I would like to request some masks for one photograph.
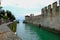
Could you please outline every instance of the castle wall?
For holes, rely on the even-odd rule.
[[[55,2],[53,3],[52,14],[54,16],[56,16],[56,12],[57,6],[57,2]]]
[[[48,13],[47,7],[45,7],[44,10],[44,17],[47,17],[47,13]]]
[[[43,8],[41,9],[42,17],[44,17],[44,9]]]
[[[59,1],[59,7],[60,5],[60,0]]]
[[[57,5],[56,14],[58,17],[60,13],[59,12],[59,6],[58,7]]]
[[[53,29],[60,30],[60,3],[59,6],[57,6],[57,2],[55,2],[52,5],[49,5],[48,6],[41,9],[41,12],[42,14],[41,15],[37,15],[37,16],[32,16],[26,19],[29,19],[30,23],[33,23],[33,24],[40,24],[43,25],[44,27],[48,27]],[[51,6],[53,6],[52,8]],[[60,0],[59,0],[60,1]],[[29,18],[30,18],[30,19]]]
[[[60,15],[60,0],[59,1],[59,17]]]
[[[59,17],[60,15],[60,5],[59,7]]]
[[[41,13],[42,13],[42,17],[47,17],[47,13],[48,13],[47,7],[43,7],[45,8],[42,8]]]
[[[46,15],[51,16],[52,16],[52,12],[51,5],[48,5],[48,14]]]

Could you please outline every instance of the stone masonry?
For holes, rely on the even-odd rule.
[[[25,20],[26,22],[38,25],[40,24],[45,27],[48,27],[52,29],[59,30],[60,32],[60,0],[59,1],[59,6],[57,6],[57,2],[54,2],[51,6],[51,4],[46,7],[42,8],[41,11],[41,15],[33,16],[35,15],[29,16],[25,16]]]

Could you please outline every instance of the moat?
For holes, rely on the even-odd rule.
[[[17,26],[17,36],[18,36],[23,40],[60,40],[60,35],[53,33],[41,28],[39,28],[36,26],[35,26],[28,24],[23,24],[21,20],[20,22]]]

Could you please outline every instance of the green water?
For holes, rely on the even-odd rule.
[[[39,28],[36,26],[35,26],[28,24],[23,24],[21,21],[17,26],[17,36],[18,36],[23,40],[60,40],[60,35],[50,32],[41,28]]]

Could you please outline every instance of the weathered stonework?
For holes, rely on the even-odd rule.
[[[57,2],[55,2],[52,4],[53,7],[50,6],[52,5],[47,5],[49,6],[47,7],[42,8],[41,13],[41,15],[34,16],[30,17],[31,16],[27,17],[29,16],[25,17],[25,21],[29,23],[32,23],[37,25],[41,25],[46,28],[50,28],[55,30],[60,31],[60,0],[59,1],[59,6],[57,6]]]

